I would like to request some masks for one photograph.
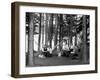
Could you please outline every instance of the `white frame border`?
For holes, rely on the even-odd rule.
[[[61,8],[45,7],[29,6],[20,6],[19,9],[20,14],[19,19],[20,22],[19,27],[20,33],[19,40],[20,38],[19,43],[20,41],[19,46],[19,61],[20,59],[19,64],[20,66],[19,67],[20,71],[19,69],[19,74],[33,74],[48,73],[63,72],[71,72],[80,71],[84,71],[95,70],[95,10],[81,9],[65,8]],[[58,66],[42,67],[32,67],[26,68],[25,63],[25,12],[38,12],[53,13],[58,13],[73,14],[81,14],[90,15],[90,54],[91,52],[90,59],[90,64],[78,65],[73,65],[75,66],[71,65],[63,66]]]

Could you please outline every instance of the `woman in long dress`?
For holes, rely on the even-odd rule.
[[[69,47],[67,43],[67,40],[64,40],[62,46],[62,56],[64,56],[68,57],[70,53],[70,51]]]

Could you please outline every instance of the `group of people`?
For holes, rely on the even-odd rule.
[[[64,39],[61,44],[62,44],[62,49],[58,51],[60,52],[57,52],[57,55],[60,56],[69,57],[71,54],[76,56],[75,57],[77,57],[78,56],[75,51],[76,51],[76,46],[73,46],[73,45],[69,47],[69,45],[68,45],[66,40]],[[52,52],[53,54],[53,49],[52,49],[49,47],[45,45],[44,45],[42,49],[42,51],[40,55],[39,56],[40,58],[51,57],[53,56]],[[57,44],[57,46],[58,46],[58,45]],[[73,56],[73,57],[74,57],[74,56]]]

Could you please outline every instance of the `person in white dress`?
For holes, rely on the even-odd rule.
[[[62,56],[69,56],[69,53],[70,49],[67,43],[67,40],[63,40],[62,47]]]

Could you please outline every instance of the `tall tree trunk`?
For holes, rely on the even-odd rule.
[[[41,25],[42,29],[42,48],[44,44],[44,12],[42,15],[42,27]]]
[[[59,31],[60,29],[59,34],[60,34],[59,39],[60,37],[59,44],[62,40],[62,33],[63,21],[63,16],[64,15],[60,14],[60,21],[59,19],[60,23],[60,26]],[[59,45],[60,47],[60,51],[62,49],[61,44]]]
[[[44,46],[46,43],[46,13],[44,13]]]
[[[51,14],[50,17],[50,21],[48,22],[50,22],[49,27],[50,31],[49,34],[50,36],[49,35],[50,39],[49,37],[50,43],[50,48],[52,48],[52,44],[53,34],[53,14]]]
[[[57,43],[58,47],[57,45],[57,51],[60,51],[60,14],[58,14],[57,17]]]
[[[40,50],[42,50],[44,42],[44,13],[41,13],[41,22],[40,20],[41,26],[41,31],[40,36],[41,34],[40,43]]]
[[[87,51],[86,38],[86,16],[84,14],[83,19],[83,34],[84,32],[83,37],[83,50],[84,48],[83,55],[83,61],[86,62],[87,62]]]
[[[71,17],[71,23],[69,29],[69,48],[71,46],[72,42],[72,35],[71,28],[73,27],[74,23],[73,24],[74,20],[72,14]]]
[[[39,29],[39,33],[38,44],[38,51],[40,51],[40,46],[41,34],[41,12],[40,14],[40,18]]]
[[[58,25],[57,26],[58,22],[56,21],[58,21],[57,14],[55,14],[55,29],[54,33],[55,31],[54,38],[55,38],[54,41],[54,46],[58,45],[57,44],[57,31],[58,27],[57,29]],[[57,49],[56,47],[55,49]]]
[[[75,46],[77,46],[77,31],[76,29],[75,38]]]
[[[34,42],[33,44],[34,40],[34,34],[33,36],[34,25],[34,14],[30,14],[29,18],[30,16],[29,29],[29,50],[28,61],[28,65],[31,66],[34,64],[34,58],[33,60],[34,56],[33,50],[34,46]]]
[[[45,24],[45,44],[48,45],[48,13],[44,14],[46,15]]]

